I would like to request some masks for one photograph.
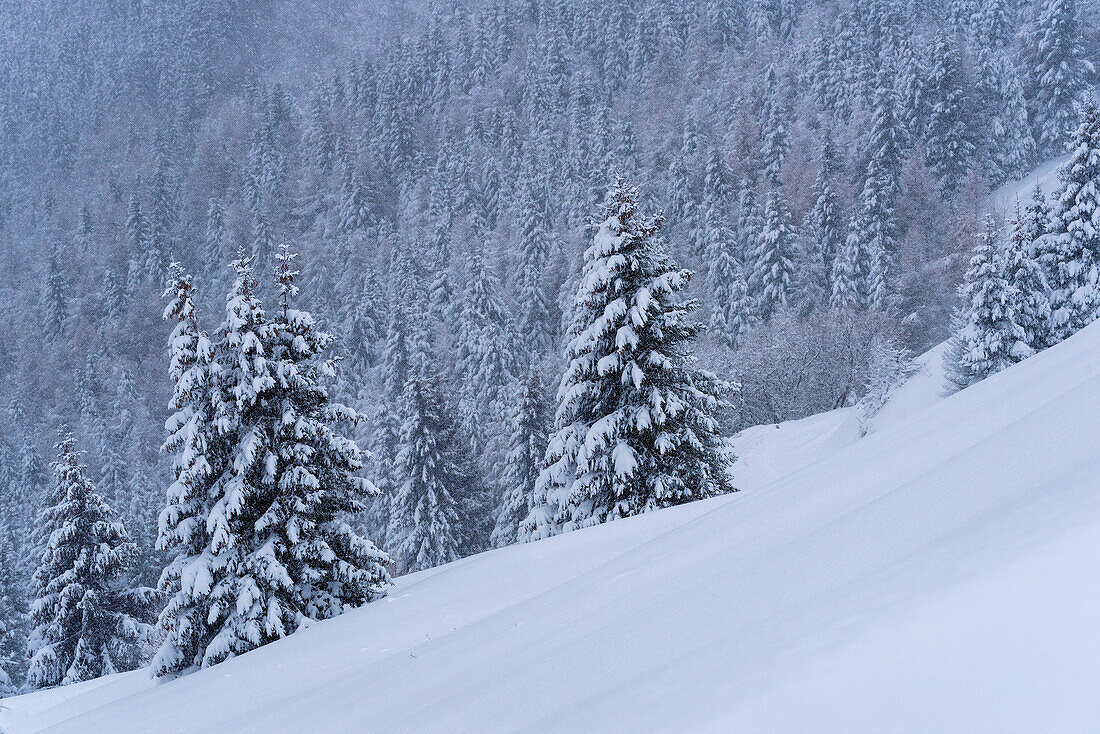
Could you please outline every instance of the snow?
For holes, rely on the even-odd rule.
[[[241,734],[392,732],[754,732],[1099,731],[1100,579],[1094,571],[1100,544],[1100,457],[1096,416],[1100,410],[1100,323],[951,397],[941,398],[936,349],[925,356],[926,366],[894,395],[863,439],[854,408],[744,432],[737,440],[736,482],[742,492],[480,555],[398,579],[389,597],[212,668],[159,686],[138,672],[3,701],[0,726],[7,734],[120,734],[230,731]]]
[[[1023,208],[1031,199],[1034,188],[1037,183],[1049,199],[1060,187],[1059,169],[1071,159],[1071,153],[1038,164],[1025,178],[1004,183],[990,195],[990,204],[993,209],[1004,213],[1006,217],[1011,217],[1017,200]]]

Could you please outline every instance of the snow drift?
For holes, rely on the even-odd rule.
[[[1094,567],[1100,545],[1100,329],[1098,323],[1061,344],[947,399],[935,397],[933,363],[895,398],[908,404],[880,414],[864,439],[850,410],[746,432],[739,441],[741,493],[481,555],[399,579],[388,598],[213,668],[160,686],[139,672],[5,701],[0,724],[8,734],[134,734],[147,732],[248,733],[687,731],[752,732],[1100,731],[1100,625],[1100,576]]]

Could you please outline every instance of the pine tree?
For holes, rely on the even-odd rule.
[[[714,414],[722,402],[723,383],[695,369],[687,347],[700,328],[685,321],[696,305],[677,296],[690,275],[674,268],[655,240],[662,220],[646,217],[638,211],[638,193],[618,180],[608,196],[605,219],[585,255],[584,271],[574,302],[566,369],[558,393],[559,405],[546,455],[546,465],[536,481],[532,508],[520,532],[520,540],[529,540],[730,491],[729,458],[722,444]]]
[[[889,308],[893,291],[893,269],[897,246],[896,235],[895,208],[901,161],[895,115],[896,99],[889,86],[881,86],[876,93],[876,107],[870,138],[870,153],[863,186],[853,212],[846,240],[833,264],[831,306],[839,310],[856,310],[867,307],[882,311]]]
[[[777,188],[769,192],[765,206],[764,217],[753,258],[754,268],[749,286],[757,305],[759,319],[768,321],[773,315],[787,306],[793,278],[794,244],[795,236],[790,224],[790,213],[781,191]]]
[[[519,333],[527,352],[533,354],[545,353],[553,346],[555,334],[553,308],[544,283],[544,271],[550,255],[550,239],[545,214],[527,185],[521,188],[519,204],[521,235],[519,269],[516,279],[519,285],[518,302],[520,306],[518,324]]]
[[[761,154],[764,166],[765,179],[772,188],[777,187],[781,170],[790,146],[789,133],[787,126],[786,113],[783,101],[783,91],[780,87],[774,68],[769,66],[765,80],[765,97],[762,109],[762,143]]]
[[[159,580],[160,589],[169,596],[158,622],[164,640],[151,665],[156,676],[171,675],[201,663],[214,631],[211,616],[218,614],[209,595],[215,583],[229,573],[228,560],[210,553],[213,530],[207,521],[221,490],[216,484],[228,459],[228,440],[216,422],[229,420],[228,407],[216,404],[216,382],[222,367],[215,361],[213,346],[198,326],[192,278],[173,264],[170,285],[165,295],[170,300],[163,317],[176,323],[169,341],[170,361],[169,374],[175,385],[169,406],[173,413],[166,425],[169,434],[163,449],[172,454],[175,480],[168,489],[166,504],[159,517],[157,549],[175,553]]]
[[[44,314],[43,325],[43,336],[49,341],[54,341],[63,335],[68,317],[69,300],[66,279],[62,269],[62,257],[58,247],[54,245],[50,249],[47,261],[46,275],[42,295],[42,305]]]
[[[537,366],[533,362],[521,387],[511,414],[511,427],[510,446],[502,475],[503,499],[496,513],[495,524],[490,540],[491,547],[502,547],[516,542],[519,530],[530,511],[536,481],[541,470],[547,443],[547,432],[550,422],[549,408]]]
[[[813,290],[822,294],[821,303],[827,302],[832,292],[832,273],[834,263],[844,243],[842,216],[838,194],[835,189],[835,180],[839,172],[836,147],[828,136],[823,145],[817,177],[814,184],[814,203],[807,219],[808,265],[810,270],[803,277],[813,283]]]
[[[1014,288],[1015,299],[1010,305],[1010,309],[1015,315],[1015,322],[1020,328],[1023,334],[1013,355],[1022,359],[1043,349],[1050,345],[1050,292],[1042,267],[1037,259],[1027,231],[1027,222],[1017,201],[1011,236],[1005,244],[1003,256],[1008,275],[1008,284]]]
[[[974,147],[968,122],[970,102],[967,96],[962,75],[962,62],[956,45],[945,35],[941,35],[937,40],[932,52],[933,64],[929,80],[931,107],[927,131],[926,162],[936,175],[945,194],[950,194],[957,190],[967,175],[972,163]]]
[[[457,442],[457,427],[441,401],[438,377],[427,354],[421,353],[416,356],[403,392],[400,407],[403,418],[395,463],[396,489],[391,501],[387,541],[402,572],[409,572],[441,565],[460,558],[477,542],[471,533],[471,521],[464,498],[472,482]]]
[[[501,414],[500,406],[507,386],[514,377],[515,361],[514,340],[510,320],[500,297],[500,282],[486,264],[479,249],[475,247],[469,254],[467,260],[468,281],[462,295],[458,339],[456,366],[462,389],[460,406],[477,443],[474,451],[481,453],[486,435],[494,434],[493,425]]]
[[[979,65],[978,96],[984,113],[989,121],[985,134],[984,156],[986,176],[992,186],[1020,176],[1029,169],[1034,158],[1035,145],[1027,117],[1026,101],[1014,66],[1004,51],[993,51],[982,55]]]
[[[27,646],[26,613],[23,588],[18,575],[19,565],[13,541],[14,531],[0,520],[0,698],[15,694],[23,676],[25,653]]]
[[[1030,353],[1026,344],[1027,334],[1018,326],[1014,306],[1020,300],[1015,288],[1009,281],[1010,272],[998,244],[998,233],[994,221],[990,217],[959,292],[963,302],[955,317],[955,332],[948,350],[948,363],[945,368],[949,381],[961,389],[1004,369]]]
[[[363,499],[378,493],[370,482],[357,476],[365,458],[355,442],[340,434],[338,425],[352,425],[361,417],[351,409],[331,401],[329,384],[337,377],[335,361],[326,357],[335,337],[320,330],[310,313],[293,308],[297,290],[292,254],[284,244],[276,258],[281,317],[275,323],[270,362],[276,380],[270,395],[265,397],[267,446],[262,468],[262,483],[273,489],[260,507],[264,511],[254,525],[258,544],[250,559],[252,576],[273,578],[267,600],[255,600],[266,624],[271,624],[277,607],[283,610],[281,636],[293,632],[302,619],[327,619],[382,596],[389,577],[383,566],[389,559],[369,541],[356,534],[343,518],[364,511]]]
[[[1044,0],[1042,7],[1026,36],[1024,64],[1029,73],[1027,95],[1031,102],[1030,113],[1034,136],[1043,154],[1052,154],[1065,148],[1066,137],[1078,122],[1076,107],[1086,89],[1088,78],[1094,71],[1093,65],[1086,57],[1082,42],[1076,0]]]
[[[225,214],[223,205],[218,197],[211,197],[208,202],[207,213],[207,226],[204,247],[209,262],[221,264],[225,262],[226,254],[227,237],[225,227]]]
[[[271,321],[257,298],[250,257],[236,260],[237,278],[214,349],[219,370],[205,369],[214,391],[195,407],[185,389],[204,364],[194,357],[201,339],[193,322],[187,278],[179,279],[168,315],[179,322],[173,340],[173,375],[178,382],[168,448],[177,454],[177,482],[170,491],[170,505],[162,519],[161,546],[186,545],[163,575],[174,596],[161,619],[169,635],[154,664],[155,674],[173,674],[195,665],[206,667],[293,633],[304,619],[325,619],[380,596],[387,579],[384,554],[352,531],[343,516],[364,510],[361,499],[374,488],[358,476],[363,457],[355,443],[335,430],[338,424],[356,421],[358,414],[330,401],[328,383],[336,378],[335,364],[324,356],[333,338],[318,329],[311,315],[292,307],[297,290],[291,254],[284,248],[278,256],[279,313]],[[176,521],[183,513],[192,514],[201,523]],[[206,491],[197,499],[186,495],[197,485]],[[181,371],[179,363],[195,366]]]
[[[144,591],[125,588],[125,576],[136,551],[122,523],[111,519],[112,511],[91,486],[72,435],[63,429],[58,445],[58,460],[53,464],[54,476],[50,507],[42,514],[48,539],[33,580],[35,600],[30,610],[35,624],[29,647],[32,653],[26,685],[37,689],[80,682],[136,667],[140,662],[140,645],[149,629],[130,615],[148,598]]]
[[[166,143],[162,140],[157,146],[155,165],[151,185],[151,206],[148,224],[148,230],[145,270],[157,281],[164,277],[170,259],[176,248],[175,233],[179,218],[179,208]]]
[[[126,282],[126,292],[131,292],[145,273],[145,260],[148,250],[150,236],[149,227],[149,222],[142,208],[140,199],[135,195],[130,197],[128,204],[127,216],[125,224],[129,248]]]
[[[1085,106],[1084,119],[1073,135],[1073,156],[1060,170],[1061,190],[1057,197],[1049,234],[1043,235],[1037,244],[1051,290],[1052,328],[1052,343],[1060,342],[1093,321],[1100,310],[1100,290],[1098,286],[1100,235],[1097,224],[1100,219],[1100,109],[1093,101]]]
[[[1032,196],[1024,211],[1024,238],[1026,242],[1033,246],[1039,238],[1050,231],[1052,213],[1041,185],[1037,181],[1032,192]]]

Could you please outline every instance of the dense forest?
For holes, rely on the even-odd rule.
[[[331,554],[294,558],[317,573],[349,574],[340,590],[295,595],[261,635],[240,618],[231,638],[207,645],[211,662],[283,634],[303,615],[321,618],[378,596],[388,552],[400,572],[437,565],[480,550],[733,489],[720,439],[744,428],[863,402],[872,411],[914,355],[952,336],[959,387],[1070,334],[1087,316],[1030,296],[1049,287],[1070,291],[1079,267],[1052,284],[1039,266],[1059,262],[1062,250],[1032,251],[1045,232],[1073,232],[1072,215],[1038,198],[987,222],[989,191],[1047,160],[1100,141],[1094,109],[1084,106],[1100,50],[1096,3],[1068,0],[686,0],[682,2],[570,0],[358,4],[197,0],[21,3],[0,1],[0,506],[0,671],[29,686],[62,684],[65,670],[27,669],[27,637],[52,611],[30,603],[50,592],[48,516],[71,506],[93,519],[116,602],[106,624],[131,642],[167,632],[148,627],[168,592],[176,620],[196,612],[178,594],[186,569],[171,550],[191,542],[179,477],[196,469],[182,446],[215,446],[224,436],[188,430],[188,384],[205,358],[237,366],[235,399],[270,410],[247,371],[249,338],[275,351],[294,411],[314,422],[332,494],[304,513],[358,574],[332,569]],[[568,427],[595,404],[630,406],[629,389],[573,404],[570,390],[606,372],[585,356],[622,347],[649,344],[673,366],[657,388],[675,426],[652,455],[581,457]],[[640,462],[649,477],[629,503],[595,481],[585,503],[571,505],[556,470],[631,474]],[[599,335],[588,331],[615,304],[600,300],[612,283],[655,305],[654,316]],[[156,658],[166,672],[186,667],[183,623],[172,622],[178,648]],[[1008,290],[1032,323],[981,309]],[[1084,156],[1076,173],[1080,191],[1096,180],[1097,161]],[[273,419],[258,408],[235,416],[237,427]],[[983,353],[997,329],[1013,336]],[[329,432],[328,419],[345,421],[347,434]]]

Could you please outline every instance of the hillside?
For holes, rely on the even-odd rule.
[[[909,404],[892,417],[886,410],[865,439],[844,431],[848,410],[740,436],[745,470],[741,493],[477,556],[398,579],[388,598],[208,670],[157,686],[142,671],[5,701],[0,723],[6,733],[273,732],[579,731],[1095,731],[1100,719],[1093,695],[1100,681],[1099,583],[1093,561],[1100,546],[1100,480],[1095,417],[1100,408],[1100,325],[1093,325],[1061,344],[945,400],[930,399],[937,365],[930,363],[896,398]],[[789,445],[774,451],[763,434],[769,430]]]

